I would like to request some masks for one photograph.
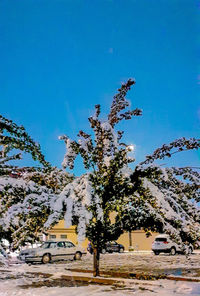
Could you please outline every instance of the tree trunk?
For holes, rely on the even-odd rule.
[[[129,231],[129,250],[132,249],[132,233],[133,232]]]
[[[93,275],[94,277],[99,276],[100,276],[99,265],[100,256],[99,249],[98,247],[94,247],[93,250]]]

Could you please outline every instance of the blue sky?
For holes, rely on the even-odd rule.
[[[133,108],[138,107],[143,110],[143,116],[123,123],[121,127],[125,129],[125,140],[136,145],[135,154],[137,161],[142,161],[144,156],[163,144],[183,136],[188,137],[200,137],[200,99],[199,95],[200,81],[200,41],[199,37],[200,23],[200,5],[198,1],[186,0],[65,0],[0,0],[0,96],[1,100],[0,113],[19,124],[23,124],[32,137],[41,144],[44,153],[48,161],[55,165],[60,166],[64,155],[65,149],[64,143],[58,140],[59,135],[66,134],[75,139],[79,129],[88,130],[89,125],[87,118],[93,113],[94,105],[100,102],[104,115],[109,109],[112,98],[120,84],[130,77],[135,77],[137,83],[128,95]],[[169,165],[190,165],[197,166],[200,162],[200,153],[196,151],[177,155],[171,160],[163,161]],[[79,174],[82,169],[78,161],[75,173]]]

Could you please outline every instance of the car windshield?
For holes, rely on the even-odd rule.
[[[161,237],[160,238],[156,238],[155,241],[160,242],[166,242],[167,240],[167,238]]]

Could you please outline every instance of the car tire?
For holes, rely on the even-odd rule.
[[[154,251],[155,256],[156,255],[159,255],[161,253],[158,251]]]
[[[176,256],[176,248],[174,247],[172,247],[170,251],[170,255],[174,256],[175,254]]]
[[[102,249],[101,253],[104,254],[106,253],[106,249]]]
[[[119,251],[119,253],[123,253],[124,252],[124,248],[120,248]]]
[[[44,254],[42,258],[42,262],[43,264],[47,264],[51,262],[51,255],[49,254]]]
[[[80,252],[76,252],[75,257],[74,255],[74,260],[80,260],[82,256],[82,253]]]

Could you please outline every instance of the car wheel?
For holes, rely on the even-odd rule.
[[[74,255],[74,260],[80,260],[82,256],[82,253],[80,252],[76,252],[75,257]]]
[[[172,247],[170,251],[170,255],[174,256],[175,254],[176,256],[176,251],[175,247]]]
[[[124,248],[120,248],[119,251],[119,253],[123,253],[124,252]]]
[[[42,263],[45,264],[50,263],[51,259],[51,258],[50,254],[44,254],[42,258]]]
[[[157,255],[161,254],[157,251],[154,251],[155,256],[156,255]]]
[[[101,253],[104,254],[106,253],[106,250],[104,249],[102,249]]]

